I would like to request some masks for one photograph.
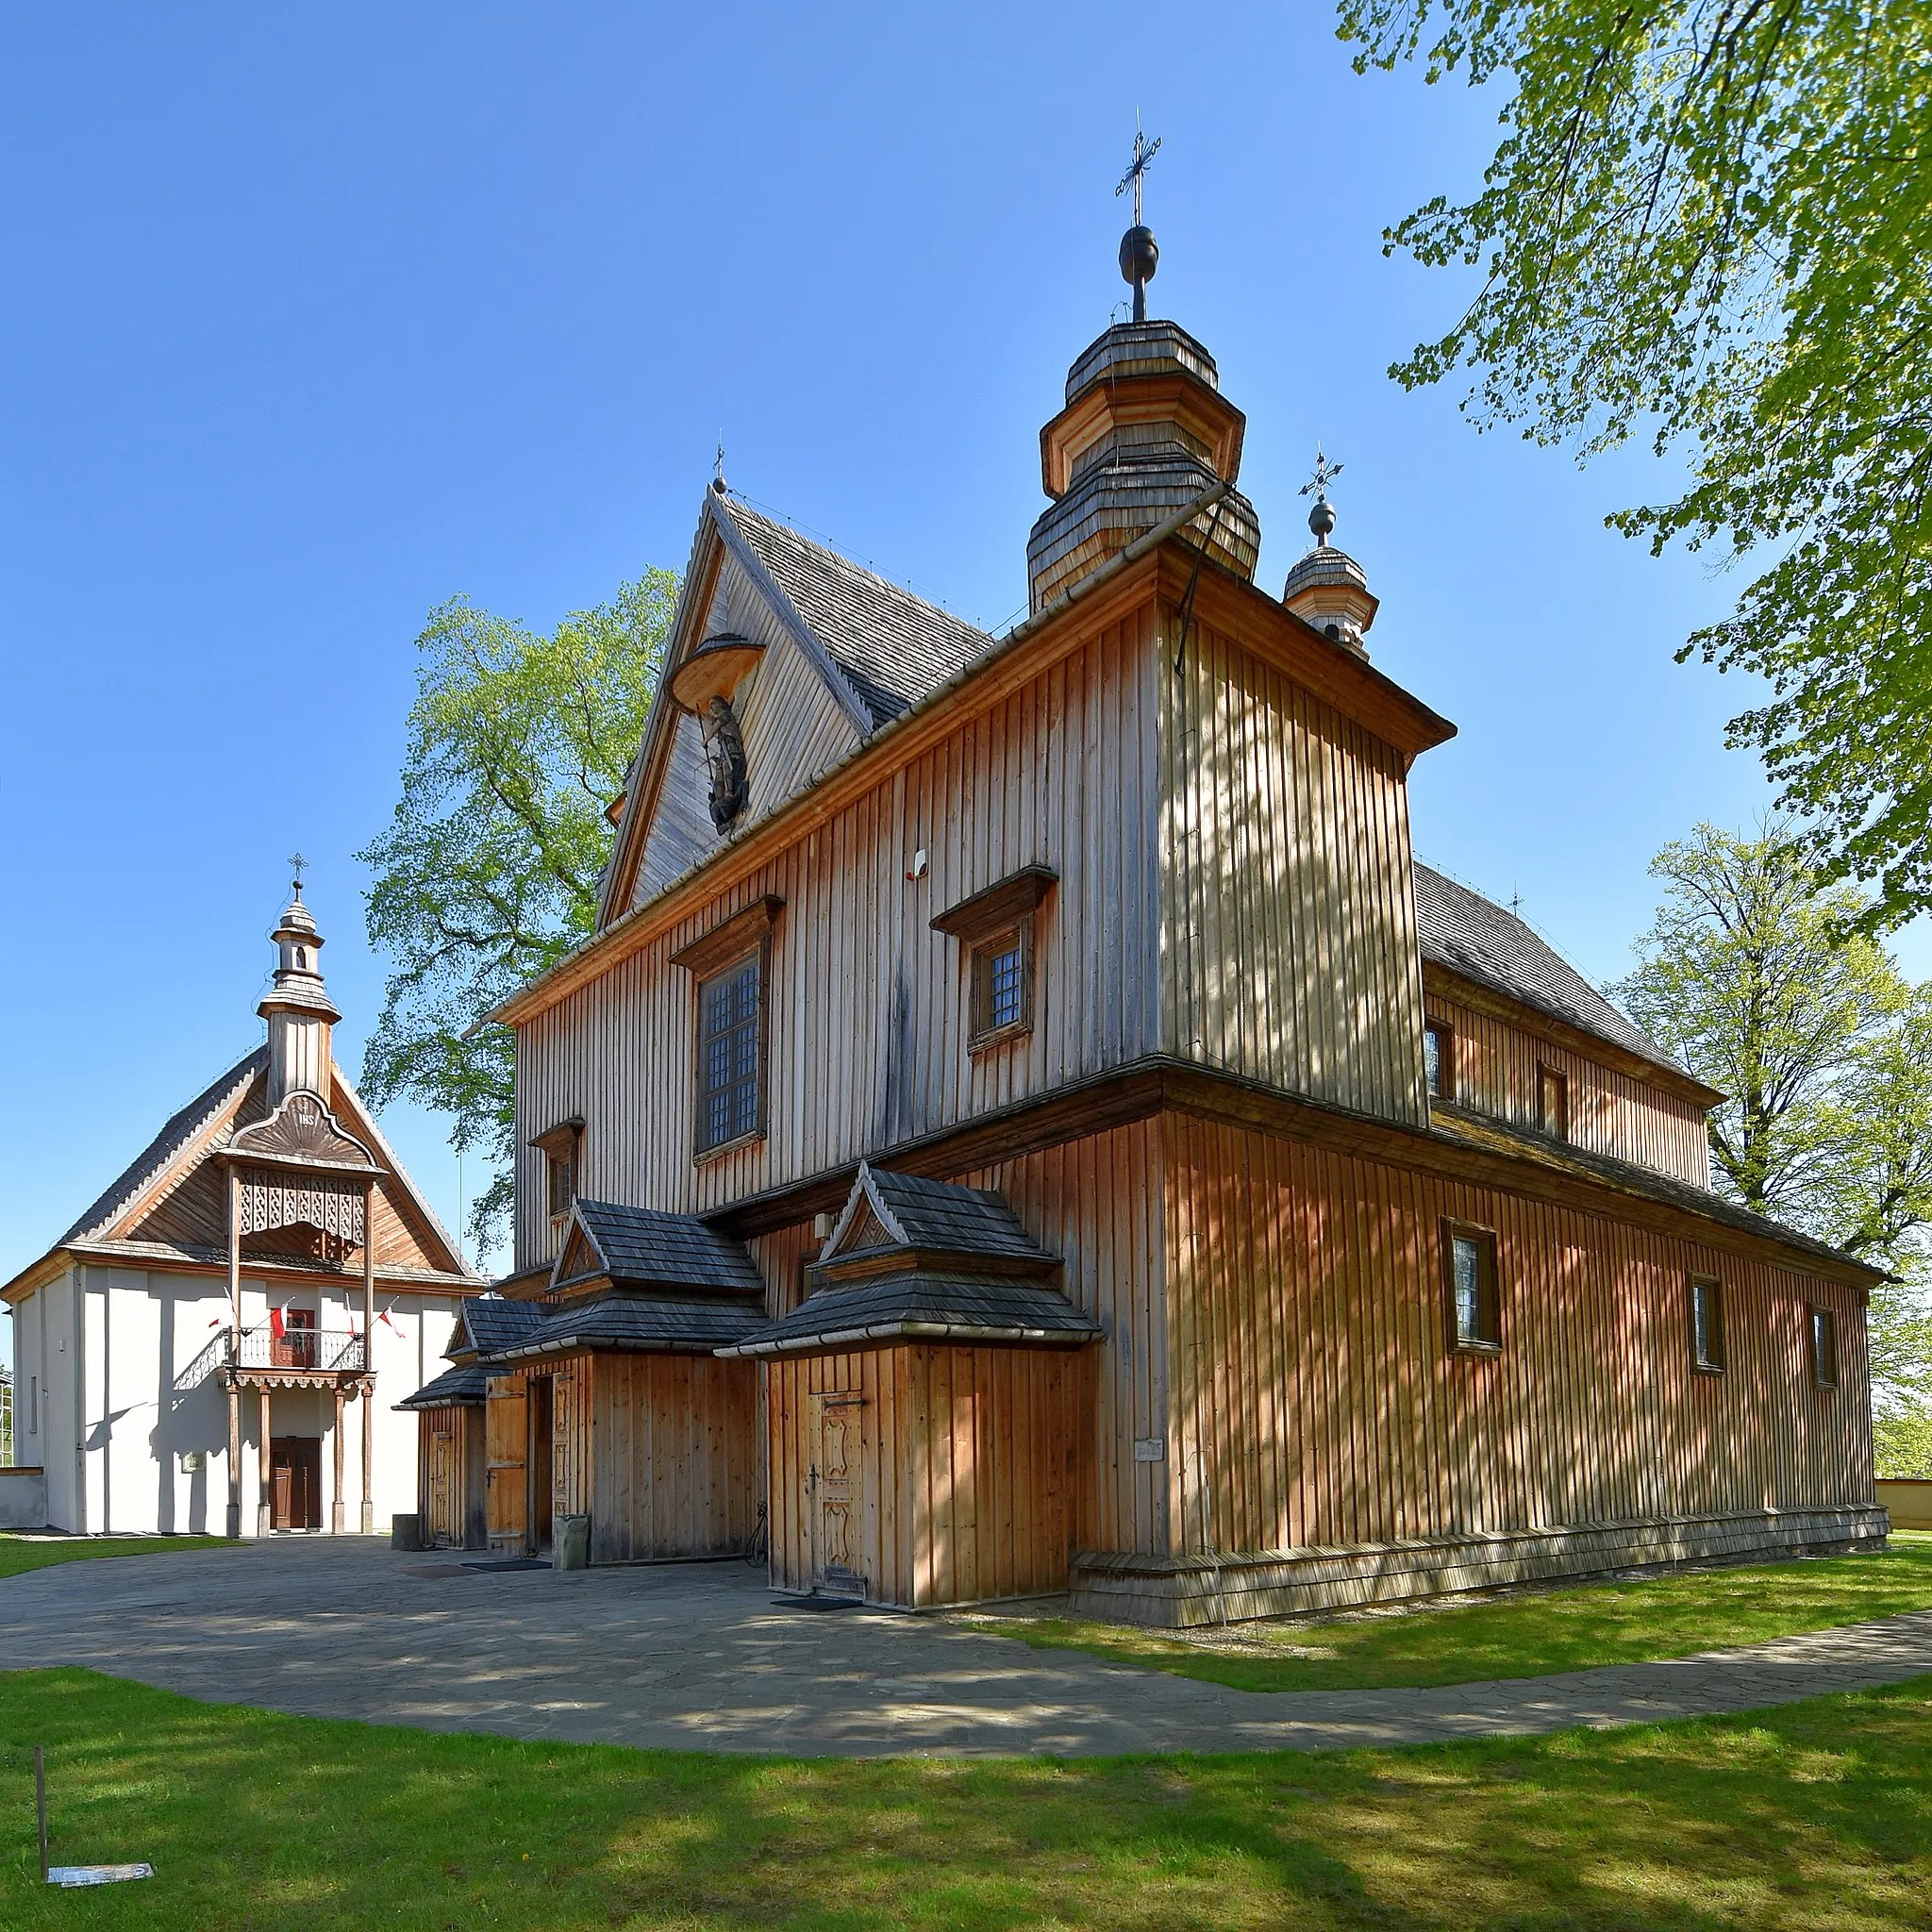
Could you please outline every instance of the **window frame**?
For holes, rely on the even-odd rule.
[[[1030,1032],[1035,1023],[1039,912],[1058,881],[1055,869],[1038,862],[1023,868],[931,918],[930,928],[959,941],[967,1012],[967,1051],[975,1056]],[[991,966],[993,958],[1010,950],[1016,939],[1021,955],[1020,1017],[996,1026],[991,1023]]]
[[[1840,1385],[1840,1367],[1837,1310],[1816,1303],[1807,1305],[1807,1341],[1812,1387],[1820,1391],[1836,1391]]]
[[[1724,1282],[1715,1275],[1688,1274],[1687,1278],[1687,1303],[1688,1344],[1691,1368],[1696,1374],[1722,1376],[1727,1368],[1727,1343]],[[1698,1310],[1700,1294],[1707,1292],[1711,1318],[1706,1323],[1702,1347],[1700,1343]]]
[[[768,1125],[771,943],[769,930],[745,946],[693,974],[692,1030],[692,1161],[708,1162],[765,1138]],[[757,969],[757,1023],[754,1073],[755,1095],[752,1124],[724,1140],[708,1143],[704,1140],[709,1093],[705,1082],[705,1000],[708,990],[754,962]]]
[[[1567,1143],[1571,1141],[1571,1119],[1569,1081],[1564,1071],[1539,1060],[1538,1073],[1537,1118],[1539,1130],[1549,1138]],[[1552,1124],[1548,1100],[1553,1088],[1557,1095],[1559,1121]]]
[[[1503,1349],[1497,1231],[1482,1224],[1444,1217],[1441,1223],[1441,1271],[1444,1298],[1444,1318],[1449,1351],[1454,1355],[1485,1357],[1500,1356]],[[1456,1249],[1458,1240],[1474,1242],[1480,1257],[1477,1289],[1478,1335],[1464,1338],[1457,1323]]]
[[[973,942],[968,948],[969,1051],[975,1053],[1032,1029],[1034,974],[1033,921],[1030,916]],[[995,1024],[992,1015],[992,962],[1016,949],[1019,955],[1019,1010],[1016,1018]]]
[[[1454,1104],[1456,1099],[1457,1033],[1451,1023],[1428,1016],[1424,1023],[1424,1064],[1425,1095],[1431,1099],[1441,1099]],[[1428,1042],[1432,1037],[1437,1043],[1438,1080],[1434,1088],[1428,1085]]]
[[[578,1115],[556,1123],[528,1142],[544,1158],[542,1183],[546,1217],[554,1231],[567,1222],[580,1194],[581,1170],[585,1123]],[[570,1181],[570,1197],[560,1208],[558,1204],[557,1178],[558,1168],[567,1164]]]

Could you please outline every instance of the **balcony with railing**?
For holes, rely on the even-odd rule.
[[[353,1331],[285,1326],[264,1323],[221,1339],[226,1342],[223,1366],[245,1380],[271,1380],[302,1377],[348,1379],[363,1377],[369,1369],[367,1337]]]

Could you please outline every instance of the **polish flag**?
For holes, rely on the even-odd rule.
[[[284,1338],[285,1330],[283,1311],[279,1308],[271,1308],[270,1313],[270,1325],[272,1337],[278,1341]]]

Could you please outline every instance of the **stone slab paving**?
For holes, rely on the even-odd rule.
[[[762,1579],[736,1562],[576,1572],[475,1572],[454,1557],[397,1555],[376,1541],[314,1538],[151,1557],[75,1561],[0,1581],[0,1666],[83,1665],[210,1701],[412,1726],[655,1747],[833,1756],[1163,1753],[1375,1746],[1605,1726],[1750,1709],[1932,1674],[1932,1610],[1674,1661],[1424,1690],[1255,1694],[1063,1651],[1037,1651],[953,1619],[862,1609],[812,1612],[775,1606]]]

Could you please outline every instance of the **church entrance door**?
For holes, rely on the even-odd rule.
[[[528,1383],[529,1471],[529,1546],[532,1555],[547,1555],[552,1545],[554,1501],[554,1387],[553,1376],[532,1376]]]
[[[271,1528],[277,1530],[320,1529],[322,1522],[321,1440],[316,1438],[283,1437],[271,1441]]]
[[[864,1492],[863,1467],[863,1397],[856,1391],[811,1393],[810,1459],[807,1474],[810,1510],[813,1591],[835,1594],[864,1596],[867,1581],[858,1567]]]

